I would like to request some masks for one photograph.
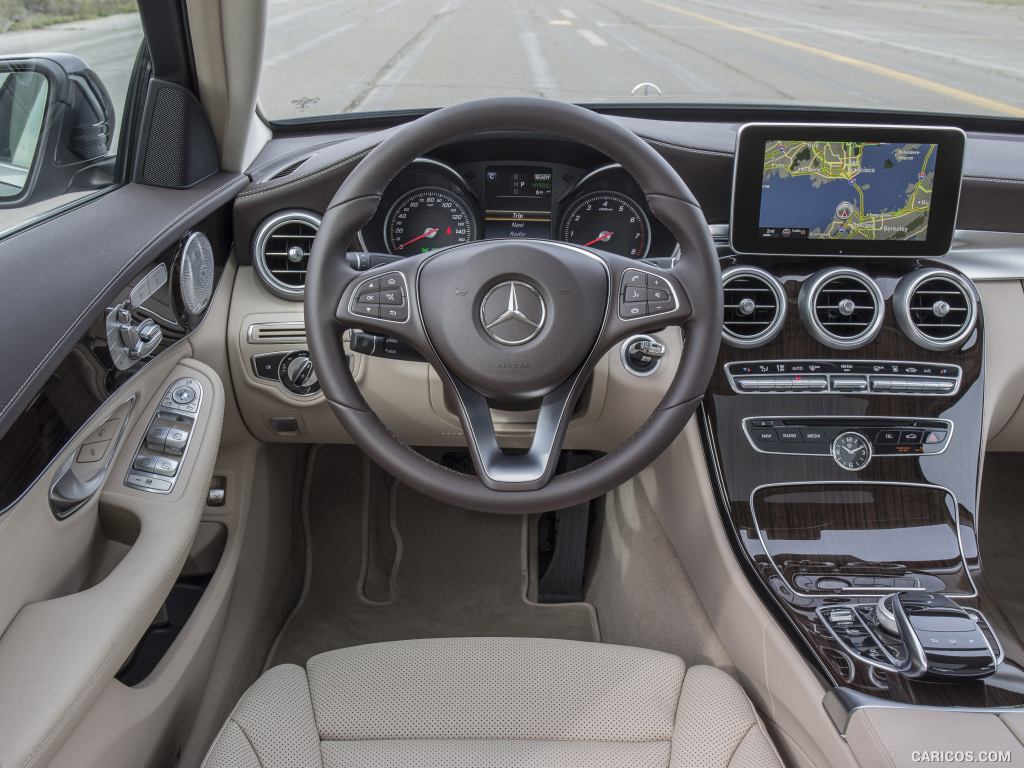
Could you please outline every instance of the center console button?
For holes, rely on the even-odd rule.
[[[875,438],[875,443],[879,445],[894,444],[899,443],[900,433],[899,429],[884,429],[879,430]]]
[[[925,444],[935,445],[940,444],[945,441],[947,434],[946,430],[933,430],[928,433],[924,440]]]
[[[900,445],[918,445],[922,443],[923,436],[921,430],[902,430],[899,442]]]
[[[800,428],[781,428],[776,430],[779,438],[781,442],[785,442],[794,443],[803,442]]]
[[[820,428],[802,428],[800,431],[804,442],[813,443],[826,443],[830,441],[830,436],[826,431]]]
[[[759,429],[752,432],[755,441],[761,443],[772,443],[776,442],[776,433],[774,429]]]
[[[836,391],[847,392],[854,392],[865,391],[869,388],[866,376],[854,376],[836,375],[832,377],[832,389]]]

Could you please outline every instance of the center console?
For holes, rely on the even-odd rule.
[[[819,260],[803,257],[737,255],[722,245],[726,308],[724,342],[703,411],[703,432],[724,519],[753,579],[799,643],[837,689],[898,703],[988,708],[1024,705],[1024,648],[987,591],[978,545],[977,505],[982,447],[984,325],[977,293],[966,279],[935,261],[883,258],[853,266],[824,267]],[[940,328],[945,304],[961,308],[959,325]],[[918,332],[935,336],[923,342],[897,319],[909,312]],[[841,314],[846,299],[855,306],[852,316]]]
[[[749,575],[799,645],[834,686],[827,701],[988,708],[1024,706],[1024,646],[988,592],[978,546],[979,467],[983,454],[984,324],[978,292],[965,276],[942,263],[953,234],[964,139],[958,130],[908,127],[758,124],[742,127],[737,145],[730,232],[718,231],[724,290],[723,347],[702,411],[705,446],[724,521]]]

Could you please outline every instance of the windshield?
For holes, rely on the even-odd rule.
[[[701,103],[762,104],[778,103],[1024,117],[1024,0],[884,0],[829,2],[818,0],[730,0],[729,4],[700,0],[328,0],[270,0],[260,106],[270,120],[388,110],[440,107],[472,98],[501,95],[536,95],[580,103],[674,104]]]

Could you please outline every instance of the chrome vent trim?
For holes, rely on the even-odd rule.
[[[304,294],[305,278],[311,246],[322,221],[318,216],[308,211],[292,210],[278,213],[265,220],[258,229],[253,248],[252,260],[259,276],[271,291],[276,295],[289,300],[301,300]]]
[[[849,268],[833,268],[820,271],[811,276],[802,286],[798,302],[801,319],[814,338],[824,345],[834,349],[848,350],[861,347],[874,339],[881,329],[884,317],[884,299],[876,283],[863,272]]]
[[[722,336],[724,342],[730,346],[741,348],[759,347],[774,339],[782,330],[787,312],[787,301],[783,286],[774,276],[762,269],[753,267],[739,266],[725,270],[722,281],[725,309]]]
[[[278,322],[256,323],[250,325],[247,331],[247,339],[250,344],[291,344],[306,345],[307,339],[304,321],[297,322]]]
[[[905,276],[897,285],[893,299],[897,322],[902,332],[919,346],[934,351],[948,350],[961,345],[972,333],[977,323],[978,311],[977,294],[972,284],[964,277],[945,269],[931,268],[917,270]]]

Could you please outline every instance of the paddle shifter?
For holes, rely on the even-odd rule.
[[[974,618],[951,599],[939,593],[901,592],[879,598],[875,612],[879,635],[890,662],[900,673],[909,678],[951,681],[982,678],[994,674],[997,664],[996,652]]]

